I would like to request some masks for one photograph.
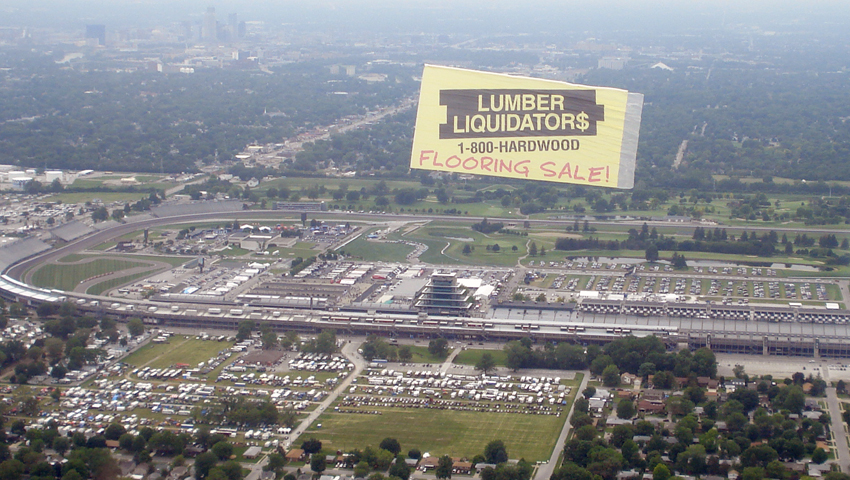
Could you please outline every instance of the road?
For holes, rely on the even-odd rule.
[[[298,437],[305,432],[314,421],[337,399],[339,395],[347,390],[358,375],[362,372],[366,365],[365,359],[357,353],[360,343],[349,342],[345,344],[341,350],[342,354],[354,363],[355,367],[351,374],[344,379],[337,388],[332,391],[319,405],[316,409],[309,414],[294,430],[290,436],[290,445],[295,445]],[[289,445],[285,445],[288,450]]]
[[[261,460],[253,464],[247,463],[242,463],[243,468],[249,468],[250,472],[244,477],[244,480],[259,480],[262,473],[262,469],[268,462],[268,456],[264,456]]]
[[[548,480],[554,472],[559,458],[571,429],[570,421],[574,412],[575,400],[573,403],[568,414],[549,461],[545,464],[539,465],[533,480]],[[576,393],[576,399],[580,394],[587,386],[590,375],[590,371],[584,371],[581,383]]]
[[[842,412],[835,387],[830,386],[826,388],[826,397],[831,423],[831,430],[838,457],[837,462],[842,472],[850,472],[850,449],[848,446],[848,434],[841,414]],[[830,382],[830,373],[828,368],[821,369],[823,378],[829,385]]]
[[[330,139],[332,135],[345,133],[368,125],[382,120],[384,117],[408,110],[417,105],[416,98],[404,98],[401,103],[395,106],[389,107],[365,117],[353,123],[341,125],[335,124],[322,127],[317,127],[317,129],[324,129],[327,133],[307,139],[299,141],[298,136],[285,140],[281,143],[287,146],[280,148],[274,148],[272,143],[264,146],[271,149],[263,155],[264,159],[274,158],[279,158],[279,155],[293,155],[303,150],[303,145]]]
[[[841,415],[841,411],[835,387],[827,387],[826,392],[830,418],[832,423],[831,428],[835,444],[838,454],[838,463],[842,472],[846,472],[850,471],[850,448],[848,448],[847,436],[847,432]]]

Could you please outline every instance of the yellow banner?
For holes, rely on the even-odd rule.
[[[423,72],[410,167],[416,169],[592,185],[616,188],[632,188],[643,96],[620,89],[588,86],[563,82],[437,66],[426,65]]]

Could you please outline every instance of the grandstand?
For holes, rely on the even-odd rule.
[[[53,236],[67,242],[74,240],[94,231],[92,228],[78,221],[72,221],[52,229],[50,232]]]

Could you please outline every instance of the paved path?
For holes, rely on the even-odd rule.
[[[533,480],[548,480],[554,472],[560,455],[564,448],[565,443],[572,427],[570,423],[574,410],[575,401],[573,401],[561,432],[553,451],[551,457],[547,463],[538,466],[537,471]],[[587,387],[590,375],[590,371],[583,371],[583,378],[580,385],[577,388],[575,399],[580,395],[583,390]]]
[[[453,359],[464,349],[460,346],[455,347],[440,367],[440,372],[446,374],[453,365]]]
[[[850,448],[848,448],[847,436],[847,432],[841,415],[841,411],[835,387],[827,387],[826,391],[827,397],[827,403],[831,420],[831,428],[838,455],[838,463],[842,472],[846,472],[850,471]]]
[[[290,436],[289,445],[284,446],[288,449],[290,445],[295,444],[298,437],[306,431],[309,427],[338,397],[338,396],[349,388],[353,381],[362,371],[365,367],[366,363],[362,356],[357,353],[360,343],[354,343],[350,342],[345,344],[341,350],[342,354],[354,363],[355,367],[349,376],[320,403],[318,407],[307,416],[294,430]]]
[[[244,478],[244,480],[259,480],[262,473],[262,469],[268,462],[268,454],[259,461],[253,464],[249,463],[242,463],[243,468],[247,468],[251,471]]]
[[[842,298],[838,301],[844,303],[846,305],[850,304],[850,283],[845,279],[838,279],[834,281],[837,285],[841,294]]]
[[[838,455],[838,464],[842,472],[846,472],[850,471],[850,448],[848,448],[848,436],[842,416],[839,401],[835,387],[830,386],[826,388],[826,394],[827,404],[831,421],[831,430],[833,439]],[[821,369],[823,378],[828,384],[830,383],[829,372],[828,368]]]

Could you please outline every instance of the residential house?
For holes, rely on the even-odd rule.
[[[429,457],[421,459],[420,464],[419,462],[419,467],[421,471],[427,471],[433,469],[437,467],[440,459],[434,456],[429,456]]]
[[[645,400],[640,400],[637,405],[637,410],[642,413],[657,414],[662,413],[665,409],[664,403],[656,403]]]
[[[467,461],[454,461],[452,467],[453,473],[467,475],[473,472],[473,466],[471,462]]]
[[[168,476],[168,480],[181,480],[189,476],[189,471],[188,467],[184,466],[179,466],[172,469]]]
[[[709,377],[697,377],[697,381],[699,386],[703,388],[709,388],[716,389],[719,385],[718,381]]]
[[[496,468],[496,464],[492,464],[483,462],[479,463],[476,463],[474,467],[476,471],[476,473],[479,473],[486,468],[490,468],[494,469]]]
[[[735,379],[730,379],[726,380],[725,385],[726,388],[733,391],[739,388],[746,388],[746,382],[742,379],[733,378]]]
[[[298,462],[306,460],[306,455],[303,449],[291,449],[284,457],[289,461],[294,461]]]
[[[589,403],[588,412],[592,415],[601,415],[603,412],[607,402],[605,400],[594,398],[590,398]]]

